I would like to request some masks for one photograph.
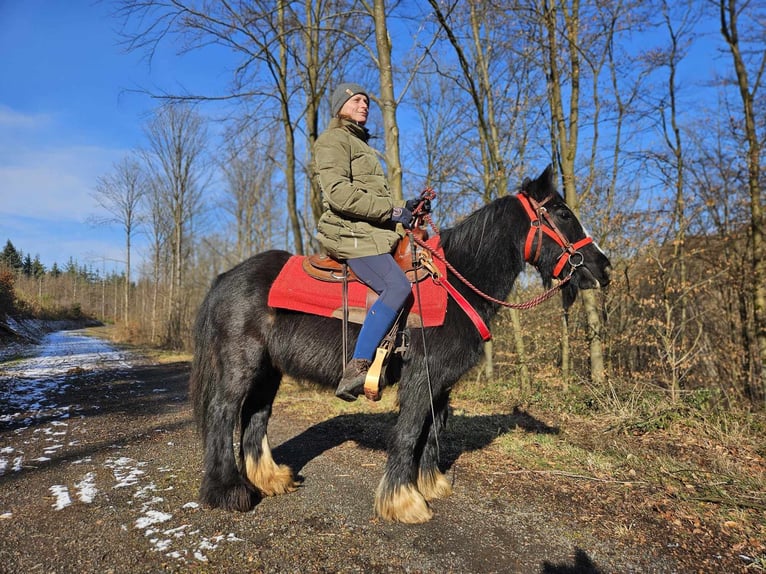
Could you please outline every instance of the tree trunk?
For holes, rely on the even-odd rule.
[[[387,26],[384,0],[374,0],[373,13],[380,80],[380,97],[379,104],[382,112],[385,143],[385,159],[388,182],[394,198],[403,199],[402,178],[402,170],[400,158],[399,137],[399,132],[396,114],[397,104],[394,93],[394,81],[391,57],[391,44]]]
[[[754,390],[758,393],[750,399],[766,407],[766,247],[764,243],[764,225],[763,202],[760,184],[760,141],[757,131],[754,107],[754,94],[761,86],[762,73],[766,62],[766,52],[762,53],[757,74],[755,78],[756,84],[751,87],[749,74],[740,47],[738,24],[738,15],[743,8],[737,5],[736,0],[719,0],[721,31],[732,55],[739,90],[743,106],[745,134],[748,150],[747,160],[748,172],[748,185],[750,200],[750,228],[752,243],[751,274],[753,282],[752,295],[756,349],[760,363],[756,368]]]

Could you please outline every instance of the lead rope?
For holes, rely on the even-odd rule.
[[[424,319],[420,289],[420,282],[418,279],[419,261],[417,257],[417,249],[414,242],[415,238],[411,230],[406,230],[411,242],[412,263],[415,277],[415,287],[417,295],[418,307],[418,312],[420,319],[420,328],[424,359],[431,414],[435,440],[437,463],[440,459],[440,447],[438,435],[437,423],[435,413],[433,390],[430,374],[429,363],[429,356],[426,344]]]

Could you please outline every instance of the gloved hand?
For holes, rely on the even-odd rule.
[[[424,214],[431,213],[431,203],[429,199],[416,198],[406,201],[406,208],[413,213],[420,203],[421,205],[418,214]]]
[[[407,229],[411,229],[413,222],[413,215],[411,210],[406,207],[394,207],[392,211],[391,220],[396,223],[400,223]]]

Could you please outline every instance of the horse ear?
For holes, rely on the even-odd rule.
[[[522,191],[528,191],[529,188],[532,182],[530,178],[529,177],[525,177],[522,182],[521,187]]]

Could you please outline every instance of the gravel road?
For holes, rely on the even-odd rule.
[[[338,407],[331,393],[287,384],[275,406],[269,432],[276,460],[291,465],[304,482],[297,492],[264,500],[251,513],[239,514],[201,508],[195,501],[200,475],[201,450],[187,402],[188,363],[153,364],[78,331],[52,333],[36,348],[27,348],[28,359],[0,364],[0,572],[513,572],[572,573],[682,572],[671,540],[615,536],[551,491],[554,479],[499,471],[481,442],[449,435],[452,446],[444,448],[454,491],[452,498],[434,503],[435,518],[428,524],[414,526],[385,523],[372,516],[373,494],[383,469],[386,430],[395,418],[389,407],[364,402]],[[486,424],[523,425],[510,414],[504,421],[486,420]]]

